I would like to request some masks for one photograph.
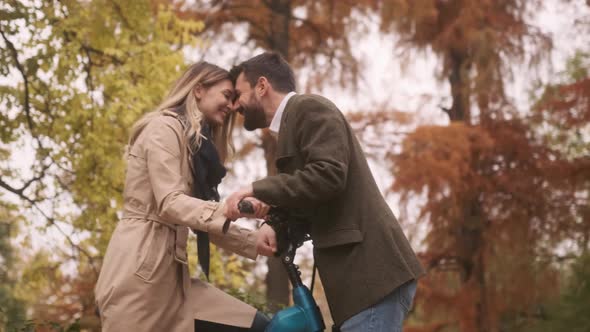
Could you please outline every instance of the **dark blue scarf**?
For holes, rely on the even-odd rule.
[[[205,200],[210,200],[219,201],[220,198],[217,189],[220,182],[227,172],[221,161],[216,148],[213,143],[210,126],[203,122],[201,130],[201,134],[204,138],[201,139],[201,143],[199,148],[192,156],[194,185],[193,188],[193,195],[198,198]]]
[[[204,200],[215,201],[219,201],[220,197],[217,188],[222,179],[227,172],[221,161],[213,140],[210,126],[203,120],[200,134],[203,136],[198,150],[193,152],[191,160],[193,168],[193,182],[192,195],[197,198]],[[209,278],[210,256],[209,238],[208,233],[203,231],[193,230],[197,235],[197,252],[200,265],[208,280]],[[175,111],[184,118],[181,120],[186,121],[185,108],[183,104]],[[191,139],[192,144],[196,138],[194,135]]]

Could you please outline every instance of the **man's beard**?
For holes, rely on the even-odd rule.
[[[252,96],[249,101],[248,105],[243,107],[244,123],[244,128],[249,131],[253,131],[253,130],[266,127],[266,117],[261,103]]]

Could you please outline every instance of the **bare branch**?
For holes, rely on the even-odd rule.
[[[97,277],[98,275],[98,270],[95,263],[95,258],[87,251],[79,245],[75,243],[72,239],[70,235],[66,234],[64,230],[60,227],[54,218],[48,215],[39,207],[38,202],[34,200],[27,196],[22,192],[25,189],[16,189],[0,179],[0,187],[1,187],[19,196],[23,200],[27,202],[44,217],[49,225],[55,226],[58,231],[63,235],[71,246],[76,250],[84,255],[88,259],[89,263]]]
[[[45,175],[46,170],[52,165],[50,164],[44,166],[39,175],[36,176],[25,182],[23,186],[19,188],[16,188],[10,185],[6,182],[0,178],[0,186],[10,192],[11,192],[24,199],[25,197],[24,192],[32,183],[37,182],[43,179]],[[29,200],[27,201],[34,202],[34,201],[30,199],[26,199]]]
[[[29,82],[24,68],[20,62],[18,58],[18,52],[16,48],[12,42],[7,38],[4,32],[0,28],[0,34],[5,42],[8,49],[9,49],[16,67],[21,75],[23,79],[24,83],[24,104],[23,104],[27,120],[27,124],[32,134],[34,130],[34,123],[31,116],[30,107]]]

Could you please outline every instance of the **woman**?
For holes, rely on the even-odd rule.
[[[199,233],[198,237],[209,238],[219,246],[251,259],[256,259],[255,233],[231,224],[227,232],[223,232],[225,205],[219,202],[216,187],[226,173],[222,163],[231,151],[231,136],[234,123],[233,87],[227,71],[209,63],[201,62],[191,66],[176,83],[168,96],[156,111],[147,114],[136,123],[131,130],[127,156],[127,170],[124,197],[123,217],[118,224],[109,243],[95,290],[96,299],[101,318],[103,331],[193,331],[195,319],[245,327],[249,327],[254,319],[255,309],[230,297],[206,283],[190,280],[188,271],[186,245],[189,228]],[[269,208],[261,202],[253,200],[256,218],[263,216]]]

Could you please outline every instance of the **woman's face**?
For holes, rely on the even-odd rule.
[[[195,89],[195,94],[198,100],[197,104],[205,119],[211,126],[219,126],[223,125],[225,119],[234,111],[232,102],[234,91],[233,86],[230,80],[224,80],[208,88],[204,88],[200,87]]]

